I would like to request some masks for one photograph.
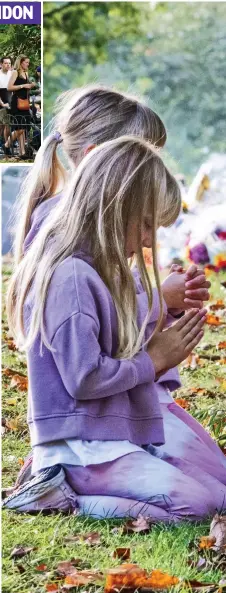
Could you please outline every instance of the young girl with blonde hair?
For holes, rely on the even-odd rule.
[[[179,213],[180,195],[175,179],[168,172],[155,149],[147,141],[130,136],[106,140],[89,152],[98,141],[94,135],[76,139],[73,117],[74,96],[67,113],[61,114],[61,130],[49,136],[41,152],[51,151],[47,165],[37,165],[42,175],[35,179],[26,206],[26,219],[17,241],[17,267],[11,282],[8,304],[9,320],[20,346],[28,350],[29,388],[29,423],[34,454],[32,473],[35,477],[22,486],[6,501],[5,506],[23,511],[51,509],[68,510],[78,505],[82,512],[102,516],[107,513],[116,516],[148,514],[160,520],[197,519],[222,508],[225,498],[225,465],[223,455],[199,424],[188,415],[180,417],[180,410],[168,393],[180,385],[175,367],[200,340],[206,311],[197,311],[206,295],[206,284],[198,285],[202,274],[197,273],[195,290],[191,296],[197,303],[197,309],[189,311],[171,327],[160,331],[173,320],[167,313],[166,299],[173,300],[175,312],[190,305],[184,302],[185,291],[183,274],[170,274],[163,297],[159,279],[156,252],[156,231],[158,226],[172,224]],[[77,168],[63,196],[49,199],[57,189],[57,184],[50,186],[50,169],[56,156],[56,146],[62,139],[67,153]],[[145,267],[142,252],[142,246],[152,247],[157,290],[152,288]],[[140,123],[132,132],[147,137],[148,107],[142,122],[143,130],[141,134],[141,119],[137,119],[134,105],[134,120]],[[95,113],[95,104],[86,97],[87,115],[81,135]],[[174,433],[174,441],[183,445],[175,457],[172,435],[179,426],[180,438]],[[130,258],[137,258],[137,266],[131,270]],[[187,441],[193,443],[187,456],[185,446]],[[165,446],[162,414],[167,435]],[[105,113],[102,124],[110,125]],[[35,194],[40,205],[35,209]],[[88,152],[79,165],[83,152]],[[21,249],[25,239],[25,255]],[[78,114],[79,100],[74,110]],[[59,174],[64,173],[58,163]]]

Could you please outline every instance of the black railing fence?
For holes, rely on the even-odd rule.
[[[10,148],[12,156],[16,156],[20,154],[19,141],[18,137],[14,140],[13,132],[16,132],[23,129],[26,150],[32,155],[32,152],[36,153],[39,148],[41,144],[41,122],[35,121],[32,115],[30,123],[27,118],[27,117],[20,115],[18,119],[16,116],[9,115],[8,124],[9,132],[11,139],[11,143]]]
[[[16,157],[20,155],[20,141],[19,137],[15,138],[15,134],[14,133],[20,130],[23,130],[25,143],[25,150],[27,155],[33,158],[40,147],[41,143],[41,115],[36,106],[35,107],[35,102],[41,104],[34,98],[32,98],[30,104],[30,119],[21,112],[19,116],[8,113],[7,122],[7,126],[11,140],[10,145],[10,149],[11,155],[8,156],[9,161],[11,157]],[[5,141],[2,137],[2,143]]]

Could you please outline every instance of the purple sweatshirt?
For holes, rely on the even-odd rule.
[[[40,355],[40,336],[37,337],[28,355],[29,392],[28,397],[28,417],[32,446],[61,439],[77,438],[84,440],[128,440],[138,445],[152,444],[159,445],[164,444],[164,434],[162,417],[158,396],[158,382],[155,382],[155,368],[147,352],[143,349],[130,360],[113,359],[117,349],[117,319],[115,307],[109,291],[94,268],[91,255],[85,251],[75,253],[59,265],[52,277],[47,297],[45,312],[45,322],[47,338],[56,351],[52,352],[43,346],[43,356]],[[58,201],[59,197],[51,199],[37,207],[34,213],[31,227],[25,243],[26,250],[29,246],[47,215]],[[142,286],[137,269],[134,274],[137,297],[139,327],[146,316],[148,305],[147,296]],[[146,332],[145,339],[153,332],[159,313],[159,305],[158,292],[154,290],[153,306]],[[180,383],[177,369],[173,369],[162,375],[160,382],[171,390],[178,388]],[[33,299],[32,289],[27,298],[24,309],[25,328],[28,328]],[[173,318],[168,317],[168,325]]]

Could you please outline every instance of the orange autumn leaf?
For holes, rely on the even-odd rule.
[[[58,585],[55,583],[49,583],[51,584],[46,584],[45,588],[48,593],[51,592],[55,592],[55,593],[59,591],[59,585]]]
[[[28,388],[28,379],[26,376],[19,374],[15,374],[12,378],[10,385],[10,389],[11,388],[17,387],[20,391],[26,391]]]
[[[192,388],[192,393],[194,393],[201,396],[204,395],[208,394],[207,393],[207,390],[204,388]]]
[[[107,575],[105,589],[105,593],[113,593],[117,590],[125,588],[133,589],[135,590],[139,588],[147,588],[164,589],[180,583],[179,578],[171,576],[158,570],[154,570],[150,573],[134,564],[125,564],[120,567],[107,571]]]
[[[220,299],[215,302],[217,303],[211,304],[209,308],[214,311],[220,309],[224,309],[226,306],[223,300],[221,299]]]
[[[219,318],[219,317],[214,315],[210,313],[207,313],[206,318],[206,323],[210,325],[218,326],[224,324],[224,321]]]
[[[226,349],[226,341],[221,341],[223,342],[219,342],[219,344],[217,346],[218,349]]]
[[[182,398],[178,398],[174,400],[176,404],[177,404],[184,409],[189,409],[190,405],[189,407],[189,402],[186,400]]]
[[[43,572],[47,570],[47,565],[45,564],[41,564],[37,566],[34,568],[38,571]]]
[[[212,548],[216,541],[216,538],[214,537],[207,536],[203,536],[200,538],[199,545],[199,549],[208,549]]]

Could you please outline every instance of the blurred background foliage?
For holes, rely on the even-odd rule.
[[[52,118],[54,102],[59,93],[70,88],[96,82],[114,86],[118,89],[127,90],[145,99],[162,117],[168,129],[167,159],[174,171],[184,173],[191,178],[201,163],[211,152],[226,152],[226,84],[225,67],[226,45],[226,4],[217,2],[183,3],[160,2],[156,3],[110,2],[44,2],[44,100],[45,124]]]
[[[11,56],[13,64],[19,55],[24,54],[30,58],[30,66],[29,73],[34,75],[36,67],[40,65],[41,61],[41,25],[0,25],[0,57],[7,56]]]

